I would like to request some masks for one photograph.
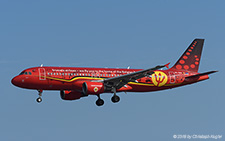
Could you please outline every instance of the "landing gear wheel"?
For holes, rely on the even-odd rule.
[[[104,100],[103,100],[99,98],[96,102],[97,107],[98,106],[102,106],[104,104]]]
[[[42,102],[42,98],[40,97],[39,97],[35,100],[39,103]]]
[[[39,103],[42,102],[42,98],[41,98],[43,90],[38,90],[38,95],[40,96],[35,100]]]
[[[119,102],[120,101],[120,97],[116,95],[114,95],[111,99],[112,102],[115,103]]]

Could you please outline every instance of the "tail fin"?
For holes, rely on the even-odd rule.
[[[184,53],[172,68],[175,69],[179,70],[183,70],[195,72],[198,72],[201,56],[203,46],[204,42],[204,39],[195,39],[190,45]]]

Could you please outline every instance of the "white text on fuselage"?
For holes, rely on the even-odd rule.
[[[126,73],[125,74],[136,72],[134,71],[125,71],[121,70],[123,71],[119,70],[112,70],[114,71],[108,70],[89,70],[83,69],[85,70],[79,70],[65,69],[52,69],[53,73],[54,71],[57,72],[62,72],[75,73],[73,72],[80,73],[124,73],[122,74]]]

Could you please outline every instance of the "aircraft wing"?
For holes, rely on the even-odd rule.
[[[109,88],[115,87],[113,88],[119,89],[125,85],[129,82],[135,82],[135,80],[139,79],[146,76],[153,74],[155,70],[157,70],[167,66],[169,64],[165,64],[167,65],[157,66],[156,67],[143,70],[128,74],[123,75],[121,76],[115,77],[104,79],[104,83],[106,87],[111,87]]]

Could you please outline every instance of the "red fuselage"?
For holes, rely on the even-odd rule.
[[[21,74],[17,76],[12,79],[12,83],[16,86],[23,88],[41,90],[76,90],[81,91],[83,82],[92,81],[100,81],[106,78],[116,77],[119,76],[139,71],[142,69],[120,69],[98,68],[87,68],[65,67],[36,67],[30,68],[25,70],[21,72]],[[171,69],[166,70],[156,70],[154,74],[138,79],[133,82],[129,82],[126,86],[119,89],[117,91],[141,92],[146,92],[162,90],[181,86],[193,83],[204,80],[209,78],[207,74],[199,77],[187,78],[189,76],[195,75],[199,73],[184,71],[179,71]]]

